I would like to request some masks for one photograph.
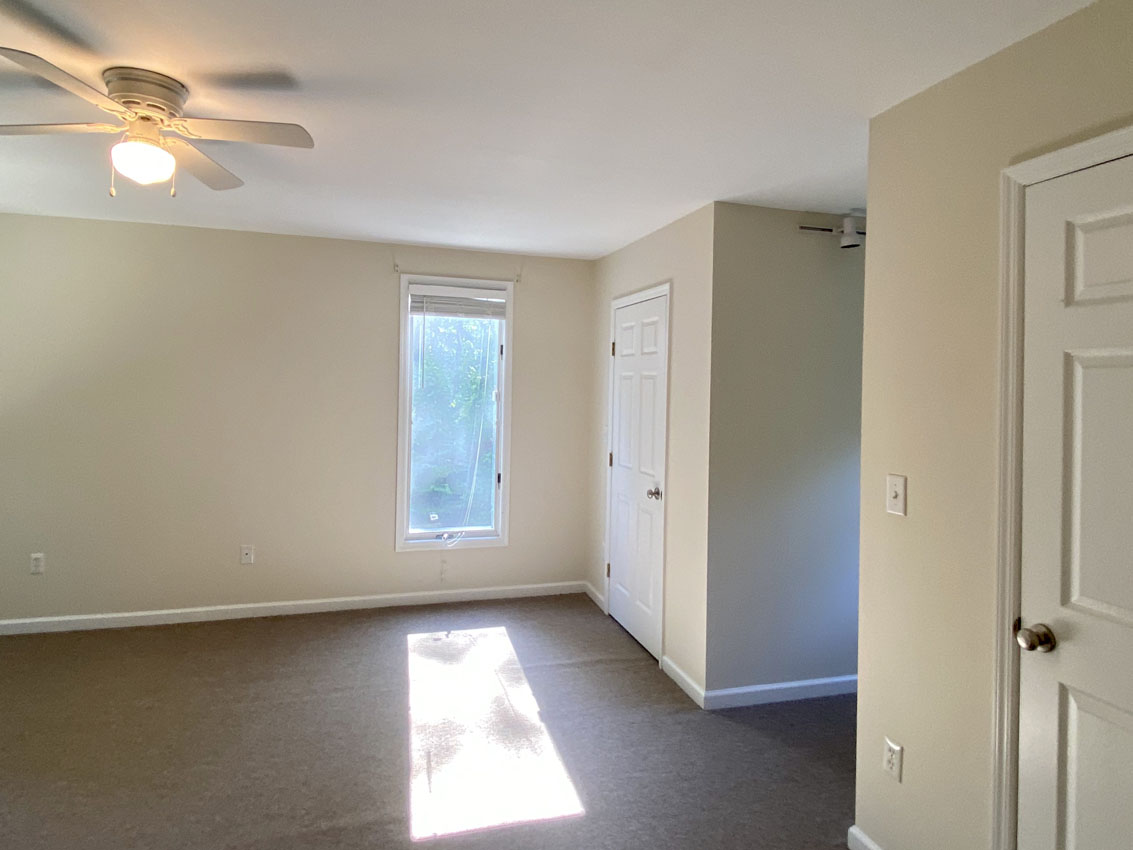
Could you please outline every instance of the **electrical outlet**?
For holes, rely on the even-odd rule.
[[[240,562],[243,565],[249,565],[254,563],[255,555],[255,546],[248,544],[241,545]]]
[[[30,557],[30,573],[33,575],[41,575],[45,573],[45,553],[33,553]]]
[[[899,784],[902,780],[903,764],[903,747],[886,737],[882,766],[884,771],[894,778]]]
[[[888,474],[886,478],[886,509],[888,513],[903,516],[907,516],[907,500],[906,496],[907,480],[905,475]]]

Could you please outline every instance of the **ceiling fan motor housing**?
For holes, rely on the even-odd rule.
[[[161,122],[181,117],[189,92],[188,88],[178,80],[156,72],[132,67],[110,67],[102,73],[109,97],[126,108],[142,116],[151,116]]]

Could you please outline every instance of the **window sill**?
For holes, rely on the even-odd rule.
[[[398,552],[406,552],[424,550],[431,550],[481,548],[494,548],[505,547],[509,544],[506,535],[501,536],[464,538],[454,541],[447,542],[436,539],[415,539],[409,540],[399,539],[394,549]]]

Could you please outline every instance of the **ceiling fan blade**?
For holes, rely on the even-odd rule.
[[[126,118],[135,118],[133,113],[107,96],[38,56],[27,52],[0,46],[0,55],[14,62],[27,70],[72,93],[108,112]]]
[[[126,128],[122,125],[116,125],[96,123],[75,123],[71,124],[34,124],[12,125],[0,125],[0,135],[40,135],[63,134],[103,133],[114,133],[123,132]]]
[[[179,166],[210,188],[216,190],[234,189],[244,185],[243,181],[217,163],[197,148],[185,141],[180,139],[165,137],[165,141]]]
[[[25,0],[0,0],[0,12],[31,30],[37,31],[71,46],[87,52],[94,52],[94,46],[81,33],[33,5]]]
[[[37,90],[55,90],[56,86],[43,78],[36,75],[31,75],[16,67],[4,67],[0,72],[0,88],[4,91]]]
[[[280,68],[260,68],[258,69],[242,69],[223,72],[210,72],[192,75],[191,79],[198,79],[208,86],[233,90],[262,91],[291,91],[299,88],[299,82],[288,70]]]
[[[306,148],[312,148],[314,144],[312,137],[304,128],[296,124],[235,120],[199,118],[182,118],[172,122],[172,129],[188,138],[256,143]]]

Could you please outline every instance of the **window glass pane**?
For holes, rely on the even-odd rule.
[[[419,314],[410,315],[411,391],[409,533],[491,530],[496,526],[497,396],[500,360],[498,354],[502,325],[501,319]]]

